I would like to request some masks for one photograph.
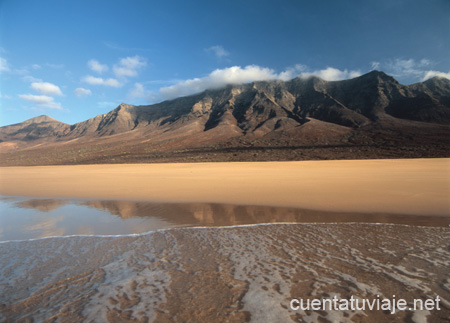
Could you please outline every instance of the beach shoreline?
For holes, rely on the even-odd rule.
[[[216,227],[170,228],[142,234],[111,236],[73,236],[4,242],[0,244],[0,320],[63,320],[82,321],[99,320],[112,322],[151,321],[163,322],[184,321],[208,322],[215,321],[312,321],[325,320],[375,322],[390,320],[421,322],[431,319],[435,322],[444,322],[450,312],[450,281],[447,276],[450,256],[448,227],[366,223],[276,223]],[[133,208],[147,214],[148,206],[123,201],[155,201],[167,203],[229,203],[255,206],[186,205],[187,209],[198,219],[220,219],[227,213],[235,222],[234,207],[255,216],[273,218],[273,210],[258,205],[279,206],[282,214],[289,213],[287,208],[296,207],[338,212],[354,212],[403,214],[405,218],[450,217],[450,159],[417,159],[413,160],[376,160],[240,163],[166,164],[12,167],[0,168],[0,195],[37,197],[22,201],[22,206],[37,210],[55,207],[50,197],[88,199],[83,205],[100,209],[110,209],[127,218]],[[360,298],[372,300],[378,297],[391,299],[395,296],[411,303],[416,299],[441,299],[442,310],[408,310],[391,314],[384,311],[318,310],[294,310],[289,307],[292,299]],[[182,214],[179,204],[173,212]]]
[[[207,322],[216,321],[309,321],[326,320],[376,322],[391,320],[421,322],[431,319],[435,322],[444,322],[450,313],[450,291],[448,287],[449,231],[445,228],[430,228],[399,225],[342,223],[338,224],[277,224],[213,228],[177,228],[135,236],[46,238],[30,241],[13,241],[0,244],[0,318],[8,321],[33,319],[42,321],[64,319],[75,321],[99,320],[112,322],[123,321],[151,321],[162,322],[185,321]],[[391,299],[405,299],[410,304],[416,299],[440,299],[440,309],[398,311],[393,314],[386,311],[366,309],[362,311],[340,310],[316,311],[292,310],[289,305],[292,299],[360,298],[365,299],[385,298]]]

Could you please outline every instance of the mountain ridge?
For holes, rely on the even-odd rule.
[[[326,147],[333,143],[337,145],[351,138],[355,143],[366,137],[366,142],[378,142],[374,132],[396,133],[397,141],[404,141],[412,136],[428,142],[429,133],[445,146],[448,140],[444,138],[449,130],[450,118],[450,80],[435,77],[424,82],[404,86],[394,78],[380,71],[373,71],[356,78],[340,81],[325,81],[317,77],[297,78],[287,81],[261,81],[227,86],[146,106],[137,106],[123,103],[109,112],[69,126],[48,116],[41,116],[27,120],[21,123],[0,128],[0,151],[8,157],[20,151],[45,150],[45,147],[54,149],[56,155],[59,149],[65,149],[74,142],[85,145],[83,149],[92,145],[109,145],[118,140],[128,156],[130,151],[142,157],[156,151],[172,152],[181,149],[197,149],[207,146],[217,146],[224,150],[227,146],[238,148],[252,141],[271,142],[275,146],[281,146],[288,141],[287,148],[292,147],[294,141],[301,145],[312,145],[323,139]],[[82,162],[103,162],[111,159],[107,153],[103,158],[88,158]]]

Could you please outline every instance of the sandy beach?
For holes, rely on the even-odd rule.
[[[447,228],[431,228],[397,225],[359,224],[273,224],[245,227],[173,229],[135,236],[109,237],[67,237],[0,243],[0,321],[27,321],[31,319],[42,322],[60,321],[77,322],[101,321],[106,322],[246,322],[355,322],[446,322],[450,314],[449,246],[450,236]],[[394,314],[380,310],[292,310],[289,303],[293,299],[316,299],[331,298],[348,299],[352,296],[362,299],[392,299],[394,295],[398,299],[402,298],[411,306],[414,299],[433,299],[440,296],[440,310],[415,310],[398,311]]]
[[[450,262],[450,237],[448,227],[431,221],[427,227],[421,225],[433,216],[450,217],[450,159],[415,159],[411,160],[385,160],[193,164],[106,165],[29,167],[5,167],[0,169],[0,194],[36,197],[20,202],[22,207],[32,210],[57,210],[64,201],[50,198],[85,198],[82,204],[90,208],[114,210],[115,214],[124,218],[147,213],[153,206],[140,202],[135,204],[118,200],[188,203],[167,205],[171,220],[214,225],[255,223],[254,217],[263,217],[268,222],[324,217],[324,222],[333,221],[325,211],[342,213],[333,215],[346,218],[346,212],[352,212],[401,214],[400,224],[360,223],[278,223],[222,227],[172,228],[145,233],[113,236],[81,235],[0,242],[0,321],[137,322],[223,322],[319,322],[445,322],[450,314],[450,281],[448,277]],[[292,299],[333,299],[404,299],[410,308],[415,300],[440,299],[440,308],[398,311],[394,314],[381,310],[294,310],[289,306]],[[251,205],[246,208],[206,203],[228,203]],[[302,208],[319,211],[300,211],[298,215],[288,208]],[[422,218],[419,222],[408,222],[408,217]],[[285,207],[275,211],[263,205]]]
[[[61,197],[186,203],[199,202],[294,207],[317,210],[355,212],[382,212],[424,215],[450,215],[450,159],[434,159],[323,161],[234,163],[151,164],[90,165],[70,166],[6,167],[0,168],[0,194],[39,197]]]

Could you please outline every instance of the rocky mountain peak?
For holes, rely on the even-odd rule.
[[[398,84],[398,81],[393,77],[381,71],[375,70],[374,70],[357,78],[355,79],[359,79],[362,81],[366,81],[371,80],[375,81],[379,83],[390,82]]]
[[[61,122],[57,120],[46,115],[41,115],[24,121],[24,123],[37,123],[54,122]]]
[[[435,88],[445,88],[450,89],[450,80],[446,78],[438,76],[436,76],[434,77],[429,79],[423,82],[423,84],[427,85],[430,89],[432,87]]]
[[[119,106],[117,106],[116,110],[126,110],[134,107],[134,105],[127,104],[122,102]]]

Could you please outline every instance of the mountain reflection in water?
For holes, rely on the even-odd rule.
[[[323,223],[346,222],[375,223],[388,223],[427,226],[448,226],[450,222],[450,217],[440,216],[421,216],[398,214],[383,214],[332,212],[283,207],[220,204],[210,203],[163,203],[107,200],[89,200],[13,197],[0,197],[0,240],[15,240],[30,239],[51,236],[84,235],[112,235],[141,233],[165,228],[197,226],[229,226],[268,223],[286,222],[291,223]]]

